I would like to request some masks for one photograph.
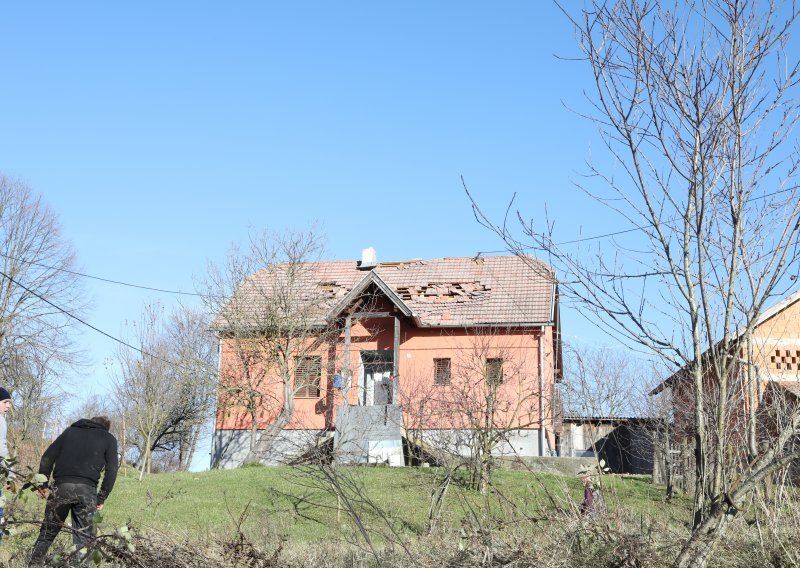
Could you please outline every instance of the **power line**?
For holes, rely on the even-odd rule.
[[[63,268],[48,265],[34,261],[16,258],[2,253],[0,253],[0,257],[34,266],[66,273],[81,277],[118,285],[140,289],[178,295],[197,296],[202,296],[201,294],[190,292],[185,292],[159,288],[146,286],[92,275]]]
[[[646,230],[647,227],[636,225],[633,228],[607,233],[564,241],[557,243],[552,243],[556,246],[560,246],[602,239],[632,232]],[[766,194],[752,197],[744,202],[746,203],[767,198],[780,194],[798,189],[797,185],[792,187],[779,190]],[[479,256],[485,254],[493,254],[509,252],[507,248],[502,250],[488,251],[478,251],[475,256]],[[542,248],[534,246],[520,247],[520,250],[528,250]],[[670,223],[665,223],[663,224],[670,227]]]
[[[123,340],[112,335],[93,325],[59,306],[38,293],[22,284],[2,271],[0,271],[0,275],[8,279],[9,281],[23,289],[63,314],[98,333],[122,345],[140,353],[143,355],[148,356],[179,369],[188,370],[187,368],[132,345]]]

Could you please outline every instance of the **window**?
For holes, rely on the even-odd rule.
[[[451,358],[434,358],[434,385],[449,385],[451,381]]]
[[[295,358],[295,388],[297,397],[319,397],[320,393],[321,365],[321,356],[303,356]]]
[[[486,363],[486,379],[488,384],[501,384],[503,381],[503,358],[487,358]]]

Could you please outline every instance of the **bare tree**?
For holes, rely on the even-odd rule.
[[[80,354],[74,343],[74,327],[77,321],[68,315],[80,316],[86,307],[85,295],[75,272],[75,255],[71,246],[64,238],[57,218],[40,196],[24,183],[0,175],[0,382],[16,394],[17,407],[11,417],[12,444],[18,452],[26,453],[25,446],[30,442],[35,446],[42,445],[41,426],[48,412],[53,409],[57,379],[64,371],[80,364]]]
[[[321,236],[313,228],[304,232],[288,232],[279,235],[266,232],[252,236],[246,251],[233,247],[223,265],[210,265],[204,288],[204,298],[210,312],[217,315],[214,327],[220,339],[223,361],[227,361],[220,370],[219,413],[223,416],[235,415],[250,429],[249,452],[245,462],[259,462],[268,454],[281,433],[293,418],[295,394],[300,390],[315,387],[309,384],[295,384],[295,370],[300,362],[312,357],[332,338],[338,337],[340,329],[325,319],[326,295],[321,287],[307,285],[315,282],[316,263],[320,260],[323,249]]]
[[[190,466],[199,440],[211,417],[217,388],[217,341],[209,329],[210,323],[205,314],[196,309],[181,307],[171,312],[163,339],[167,344],[168,359],[174,364],[168,369],[170,376],[169,382],[175,390],[172,409],[162,431],[155,441],[161,449],[177,453],[175,461],[179,470],[184,470]]]
[[[535,357],[526,355],[535,351],[529,335],[513,330],[476,328],[469,348],[457,350],[453,359],[437,360],[433,379],[427,374],[406,376],[409,385],[403,403],[406,414],[406,428],[444,463],[455,469],[463,461],[469,468],[473,487],[483,493],[489,489],[495,457],[499,454],[514,458],[512,438],[521,432],[534,428],[544,428],[550,417],[552,393],[548,390],[542,391],[537,375]],[[445,363],[447,368],[438,368]],[[540,413],[540,406],[546,414]]]
[[[606,346],[582,346],[564,343],[564,378],[559,390],[564,411],[564,423],[561,434],[562,448],[567,455],[572,455],[576,449],[593,451],[599,471],[607,467],[614,471],[622,470],[627,473],[640,471],[653,464],[653,476],[666,481],[668,498],[672,496],[671,467],[668,461],[672,458],[671,447],[666,438],[672,414],[671,402],[665,397],[653,397],[648,395],[664,375],[649,361],[628,351]]]
[[[140,321],[133,325],[136,351],[121,345],[117,355],[118,366],[115,389],[119,412],[130,429],[130,440],[139,450],[139,461],[142,473],[150,471],[154,452],[171,456],[159,458],[162,463],[174,463],[177,469],[185,469],[189,466],[203,428],[210,418],[216,387],[216,341],[208,329],[208,322],[204,315],[195,309],[179,307],[166,318],[160,305],[147,305]]]
[[[131,340],[137,351],[121,344],[117,353],[117,367],[115,377],[115,392],[118,404],[133,434],[132,440],[138,443],[139,451],[140,481],[144,474],[151,471],[151,456],[153,447],[159,434],[163,431],[177,400],[174,384],[169,381],[170,374],[167,345],[163,340],[163,308],[158,305],[147,305],[139,321],[132,324],[132,332],[135,338]]]
[[[646,380],[650,371],[649,366],[627,353],[607,347],[580,347],[570,344],[565,344],[565,377],[560,392],[565,414],[581,416],[640,416],[649,414],[647,395],[649,386]]]
[[[57,382],[54,369],[36,358],[37,353],[31,349],[21,353],[7,354],[6,365],[3,369],[3,384],[13,393],[17,403],[10,414],[11,424],[8,435],[9,445],[13,450],[13,454],[25,465],[35,466],[55,432],[46,432],[46,426],[59,411],[58,396],[54,391],[54,386]]]
[[[696,478],[691,536],[677,560],[678,566],[705,565],[715,543],[758,482],[800,454],[784,449],[800,425],[797,415],[760,448],[752,435],[743,455],[730,451],[736,410],[747,396],[752,409],[754,371],[745,344],[764,308],[791,288],[797,264],[800,201],[796,179],[798,160],[791,136],[800,110],[796,96],[798,72],[797,58],[788,51],[788,33],[798,14],[795,4],[736,0],[700,0],[688,3],[653,0],[620,0],[613,2],[592,2],[573,20],[580,47],[594,79],[593,114],[617,173],[591,165],[584,191],[618,216],[623,228],[595,249],[557,244],[551,223],[544,231],[525,221],[524,237],[515,237],[507,225],[481,219],[504,237],[512,249],[538,248],[562,275],[561,290],[598,324],[632,347],[648,351],[679,372],[669,383],[675,391],[684,391],[691,402]]]

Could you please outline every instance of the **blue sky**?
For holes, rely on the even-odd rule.
[[[582,63],[556,58],[577,56],[573,33],[566,18],[550,2],[261,2],[211,3],[194,1],[161,3],[17,3],[3,7],[0,106],[0,171],[28,182],[54,208],[78,254],[79,266],[85,273],[154,287],[192,291],[208,260],[220,260],[231,243],[243,240],[250,229],[302,228],[317,220],[325,226],[330,259],[357,259],[363,247],[375,246],[379,260],[463,256],[502,248],[502,243],[475,223],[461,184],[460,175],[489,213],[500,215],[515,192],[519,208],[540,224],[546,204],[562,238],[611,230],[572,185],[596,142],[595,128],[563,105],[581,107],[589,73]],[[176,298],[86,280],[95,307],[86,320],[111,334],[120,335],[125,321],[136,318],[147,298],[171,305]],[[81,380],[88,392],[103,392],[108,388],[103,360],[114,353],[114,342],[87,330],[82,338],[93,363]],[[569,335],[595,334],[582,320],[568,314],[564,331]]]

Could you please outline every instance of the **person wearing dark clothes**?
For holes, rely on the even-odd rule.
[[[39,473],[49,478],[52,473],[53,480],[52,491],[46,486],[39,489],[40,496],[47,499],[44,519],[30,559],[29,566],[42,566],[45,562],[45,555],[67,518],[71,513],[74,544],[79,551],[90,542],[93,528],[92,520],[95,512],[101,510],[115,483],[118,468],[117,441],[109,431],[110,423],[108,418],[101,416],[79,420],[66,429],[45,451],[40,462]],[[99,491],[96,486],[104,470],[103,481]]]

